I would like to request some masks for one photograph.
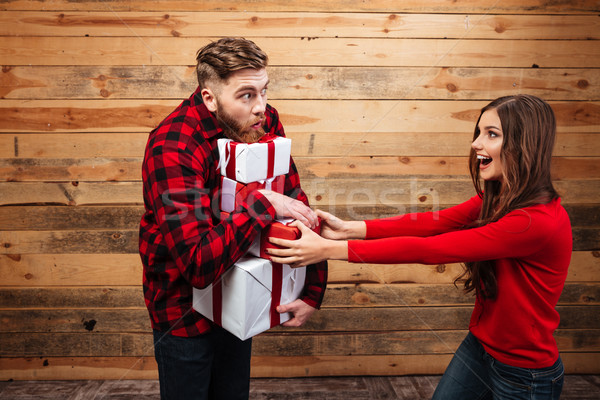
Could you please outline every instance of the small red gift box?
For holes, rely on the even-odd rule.
[[[274,237],[289,240],[298,240],[301,236],[301,232],[297,227],[288,225],[295,220],[292,219],[274,221],[273,223],[263,229],[259,234],[248,251],[248,253],[257,257],[268,259],[270,259],[270,255],[266,253],[266,250],[272,248],[283,248],[270,242],[269,238]],[[320,235],[320,223],[312,230]]]
[[[236,207],[241,201],[245,200],[252,190],[262,189],[266,189],[283,194],[285,182],[285,175],[281,175],[264,181],[245,184],[235,181],[224,176],[221,177],[221,184],[219,192],[220,200],[220,210],[229,213],[234,211]]]
[[[241,183],[248,183],[255,182],[286,174],[289,172],[289,168],[291,151],[291,139],[281,137],[274,135],[266,135],[255,143],[242,143],[233,141],[230,139],[218,139],[219,159],[219,167],[222,175]]]

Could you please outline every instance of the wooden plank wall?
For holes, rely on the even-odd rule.
[[[557,114],[559,135],[554,158],[554,177],[573,222],[574,251],[567,284],[558,306],[562,319],[556,336],[568,373],[600,373],[600,73],[600,2],[591,0],[568,1],[530,0],[282,1],[220,0],[159,2],[150,0],[4,0],[0,6],[0,277],[0,379],[114,379],[157,378],[149,323],[141,292],[141,267],[137,251],[138,222],[142,211],[140,169],[147,133],[196,87],[193,69],[196,50],[215,38],[232,35],[252,38],[271,56],[269,100],[281,113],[305,189],[313,204],[347,218],[370,218],[417,210],[437,209],[461,202],[474,194],[465,164],[478,109],[497,96],[529,92],[549,101]],[[473,300],[451,285],[461,265],[354,265],[331,261],[329,284],[323,309],[303,329],[275,329],[254,339],[253,377],[283,376],[441,374],[466,331]]]

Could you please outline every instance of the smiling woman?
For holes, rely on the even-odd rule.
[[[479,168],[481,176],[484,180],[502,180],[503,172],[501,152],[503,139],[501,122],[496,109],[491,109],[481,114],[480,120],[477,125],[477,130],[479,133],[473,142],[472,147],[477,154],[477,158],[479,161]]]
[[[559,315],[555,309],[566,279],[572,251],[572,235],[570,221],[550,178],[550,162],[556,127],[553,111],[547,103],[535,96],[517,95],[499,98],[482,109],[476,125],[470,160],[471,173],[477,194],[466,202],[438,212],[407,214],[385,219],[361,221],[342,221],[327,212],[317,212],[323,221],[320,237],[301,225],[302,237],[296,241],[272,239],[273,244],[286,247],[269,249],[273,261],[300,266],[330,258],[346,260],[356,263],[408,263],[439,264],[465,262],[466,268],[463,274],[465,292],[476,292],[476,302],[469,326],[469,333],[460,346],[436,389],[433,399],[461,400],[489,398],[508,399],[558,399],[562,388],[564,369],[553,334],[559,323]],[[484,190],[479,186],[482,178],[484,182]]]

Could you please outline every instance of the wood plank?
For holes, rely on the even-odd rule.
[[[253,338],[253,356],[268,356],[276,354],[280,357],[301,356],[369,355],[432,354],[453,354],[466,335],[466,329],[458,331],[416,331],[376,333],[341,333],[293,335],[295,336],[264,333]],[[0,340],[7,346],[0,349],[1,357],[56,357],[149,356],[153,355],[153,339],[150,333],[139,334],[131,333],[114,334],[80,333],[34,333],[25,335],[17,333],[0,333]],[[578,330],[557,330],[555,334],[560,351],[598,352],[598,330]],[[571,343],[576,343],[575,348],[571,348]]]
[[[116,204],[143,204],[141,182],[113,182],[93,183],[72,181],[68,183],[40,183],[0,182],[0,205],[15,204],[61,204],[65,205]]]
[[[471,305],[475,302],[472,296],[464,294],[460,287],[448,284],[329,284],[325,296],[322,309],[341,307],[366,308],[381,307],[417,307]],[[0,309],[34,309],[38,310],[68,307],[73,310],[84,309],[101,309],[130,308],[145,309],[141,284],[135,286],[108,286],[102,287],[78,286],[49,288],[31,287],[0,287]],[[558,305],[600,305],[600,285],[596,283],[566,283]]]
[[[467,155],[473,134],[441,131],[437,132],[349,132],[341,134],[332,132],[291,132],[286,135],[293,141],[292,154],[295,159],[299,157],[328,157],[344,154],[348,156],[405,156],[409,157],[432,156],[446,156]],[[112,133],[26,133],[22,134],[0,133],[0,158],[34,158],[38,159],[53,158],[130,158],[143,157],[149,131],[137,133],[116,132]],[[553,154],[557,157],[600,157],[600,143],[597,133],[584,133],[562,132],[557,135]]]
[[[143,157],[149,131],[138,133],[126,133],[122,132],[112,133],[86,133],[82,134],[72,133],[13,134],[7,133],[0,134],[0,158],[34,158],[38,159],[49,158],[102,158],[107,157],[128,158]]]
[[[257,3],[253,0],[207,0],[200,2],[193,0],[182,0],[172,4],[159,2],[152,0],[106,0],[100,3],[94,0],[83,0],[75,2],[68,0],[42,0],[32,3],[28,0],[3,0],[2,9],[9,10],[44,10],[61,11],[65,10],[84,11],[193,11],[297,11],[319,12],[332,11],[359,12],[393,11],[398,12],[424,12],[463,13],[469,12],[478,13],[533,13],[549,14],[556,13],[597,13],[597,0],[561,0],[557,1],[541,0],[507,0],[500,2],[492,0],[461,0],[450,3],[444,0],[433,0],[426,2],[418,0],[404,0],[401,5],[392,0],[371,0],[367,2],[349,2],[345,0],[331,0],[326,2],[314,0],[265,1]]]
[[[101,286],[141,285],[143,268],[138,254],[94,254],[90,255],[72,254],[16,254],[14,255],[0,255],[0,271],[3,275],[2,285],[24,287],[78,285]]]
[[[466,36],[472,39],[600,39],[596,15],[508,15],[504,16],[485,14],[423,14],[312,12],[179,12],[174,14],[161,12],[121,12],[117,14],[108,10],[91,13],[87,12],[8,11],[0,14],[0,36],[47,36],[50,29],[53,36],[92,36],[125,37],[129,36],[150,37],[200,37],[204,36],[279,37],[284,31],[286,36],[320,38],[327,37],[428,38],[462,38]],[[288,30],[289,26],[294,26],[294,30]]]
[[[339,355],[333,356],[305,356],[291,357],[269,356],[252,356],[252,378],[271,377],[347,376],[393,376],[423,374],[442,375],[453,355],[450,354],[418,355],[352,356]],[[141,357],[49,357],[0,357],[0,379],[5,381],[12,380],[76,380],[87,379],[158,379],[157,366],[153,356]],[[567,353],[563,352],[561,356],[563,360],[567,374],[600,374],[600,353]]]
[[[105,309],[124,308],[128,309],[135,308],[145,308],[141,281],[135,286],[106,286],[102,287],[78,286],[49,288],[33,287],[16,288],[12,287],[0,287],[0,309],[18,309],[33,308],[37,309],[54,308],[63,308],[67,306],[71,310],[88,308]],[[592,295],[592,286],[588,289],[581,290],[589,295]]]
[[[333,213],[342,206],[355,219],[354,207],[362,208],[365,204],[372,205],[382,205],[395,208],[394,214],[401,214],[407,212],[407,205],[431,205],[435,211],[442,204],[458,204],[474,195],[472,183],[467,180],[431,180],[414,178],[409,180],[401,179],[382,179],[357,181],[353,179],[325,179],[321,178],[303,179],[303,188],[307,195],[312,206],[317,208],[328,206]],[[105,204],[142,204],[141,182],[82,182],[75,181],[68,183],[8,182],[0,182],[0,205],[47,204],[82,205]],[[555,186],[562,198],[563,203],[596,204],[600,194],[600,187],[588,180],[555,181]]]
[[[144,211],[143,206],[121,205],[117,206],[88,206],[76,207],[54,206],[12,206],[0,207],[0,230],[46,230],[117,229],[137,229]]]
[[[73,159],[63,158],[59,159],[37,158],[19,158],[17,159],[0,159],[0,180],[12,182],[23,181],[61,181],[65,182],[78,181],[109,181],[113,182],[126,181],[137,181],[141,179],[142,158],[79,158]]]
[[[370,132],[436,132],[459,133],[472,132],[480,110],[488,102],[472,101],[404,101],[314,100],[310,101],[294,100],[279,100],[272,103],[277,109],[287,132],[364,132],[364,138]],[[142,102],[131,100],[91,100],[83,102],[79,100],[0,100],[0,132],[16,133],[21,132],[149,132],[178,105],[180,101],[150,100]],[[559,132],[597,132],[600,124],[600,102],[550,102],[556,115]]]
[[[411,307],[404,303],[402,296],[397,296],[396,303],[401,307],[353,307],[325,308],[316,313],[301,328],[274,327],[269,332],[275,333],[306,332],[316,334],[327,332],[366,332],[399,331],[403,332],[462,329],[468,326],[472,311],[472,305],[454,306]],[[3,322],[0,326],[0,333],[27,333],[28,338],[30,333],[83,333],[92,332],[99,335],[111,333],[142,333],[151,331],[147,309],[145,307],[136,309],[71,309],[67,308],[53,309],[14,309],[0,310],[0,318]],[[600,329],[600,322],[597,317],[600,307],[593,305],[556,306],[561,316],[560,329]]]
[[[467,326],[472,310],[472,305],[459,307],[415,307],[339,308],[323,309],[313,315],[309,321],[301,328],[287,328],[277,327],[269,331],[274,333],[309,332],[314,333],[343,331],[366,332],[374,332],[398,330],[410,332],[417,330],[461,329]],[[4,321],[0,326],[0,333],[27,333],[28,338],[30,333],[83,333],[92,332],[99,335],[111,333],[146,333],[151,331],[150,322],[146,308],[134,309],[71,309],[67,308],[55,309],[26,309],[0,310],[0,320]],[[578,315],[588,315],[582,310],[578,310]],[[588,309],[587,313],[597,312],[597,309]],[[402,321],[400,327],[398,321]]]
[[[3,286],[20,287],[50,287],[70,285],[95,286],[128,286],[141,284],[142,270],[141,262],[138,254],[10,254],[0,256],[0,271]],[[460,264],[429,266],[414,264],[380,265],[370,264],[352,264],[340,261],[329,261],[328,284],[357,284],[361,283],[392,284],[406,283],[425,284],[452,284],[454,279],[463,271]],[[574,251],[567,277],[567,282],[598,282],[600,274],[600,251]]]
[[[0,207],[0,230],[46,230],[117,229],[137,229],[144,211],[143,206],[119,205],[121,206],[90,206],[76,207],[54,206],[12,206]]]
[[[343,261],[334,260],[329,262],[328,283],[386,283],[390,284],[397,283],[453,283],[454,279],[461,274],[463,270],[461,264],[443,264],[435,266],[428,266],[416,264],[353,264]],[[567,278],[567,282],[597,282],[600,275],[600,251],[573,251]]]
[[[139,230],[99,230],[95,231],[51,231],[47,232],[25,231],[0,231],[1,254],[15,255],[44,253],[49,254],[70,253],[91,254],[106,253],[129,254],[138,253],[139,235]]]
[[[407,156],[387,157],[345,156],[347,157],[296,157],[295,161],[299,174],[304,178],[342,178],[365,179],[393,178],[402,179],[414,178],[425,179],[463,179],[469,177],[468,164],[468,157],[411,157]],[[57,159],[43,158],[16,158],[0,159],[0,180],[12,182],[51,181],[55,182],[86,181],[99,181],[116,182],[141,180],[142,158],[61,158]],[[552,161],[552,175],[554,180],[583,179],[600,180],[600,157],[554,157]]]
[[[255,42],[269,55],[270,65],[339,66],[378,66],[382,67],[405,66],[486,67],[524,68],[537,66],[543,68],[594,68],[600,64],[600,51],[595,41],[546,40],[438,39],[411,39],[325,38],[262,38],[255,38]],[[196,51],[217,37],[197,38],[177,37],[173,38],[147,37],[143,41],[136,37],[0,37],[0,57],[11,61],[9,65],[189,65],[194,62]]]
[[[8,206],[0,207],[0,230],[34,230],[41,231],[54,230],[137,229],[144,210],[143,206],[127,205],[120,205],[116,206],[80,206],[76,207],[54,206]],[[336,215],[342,219],[350,219],[351,212],[353,219],[360,220],[389,217],[397,215],[398,208],[402,206],[408,212],[425,212],[434,210],[429,206],[420,206],[414,207],[410,203],[393,207],[375,205],[371,206],[354,207],[350,209],[345,209],[336,208]],[[573,227],[579,227],[596,228],[600,227],[600,204],[565,204],[564,206],[569,216]],[[442,210],[453,205],[441,204],[435,210]],[[329,210],[328,206],[321,209]]]
[[[335,214],[341,207],[353,219],[357,218],[354,207],[359,210],[366,205],[381,205],[393,208],[390,212],[396,214],[417,211],[416,205],[429,206],[438,211],[440,204],[459,204],[474,195],[472,183],[466,180],[433,180],[414,178],[409,180],[401,179],[356,180],[352,179],[303,179],[303,188],[307,195],[312,206],[319,208],[327,206]],[[104,204],[142,204],[141,182],[75,182],[68,183],[0,182],[0,204],[4,205],[47,204],[83,205]],[[555,186],[562,198],[563,204],[596,204],[600,194],[600,186],[588,180],[555,181]]]
[[[595,70],[582,69],[526,68],[507,68],[387,67],[321,67],[271,66],[269,70],[270,82],[268,95],[270,99],[424,99],[486,100],[512,94],[519,90],[548,100],[599,100],[600,80]],[[193,66],[160,65],[140,66],[45,66],[30,65],[26,66],[4,66],[0,79],[0,97],[12,99],[148,99],[186,99],[196,88],[195,70]],[[369,84],[365,86],[365,76],[369,76]]]

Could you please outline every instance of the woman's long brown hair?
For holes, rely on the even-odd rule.
[[[548,104],[535,96],[527,95],[515,95],[498,98],[482,109],[475,127],[473,141],[479,136],[479,121],[484,112],[495,108],[501,121],[503,136],[503,141],[500,156],[503,168],[503,181],[483,181],[483,188],[476,152],[471,148],[469,163],[471,177],[477,193],[484,200],[479,218],[471,227],[481,226],[498,220],[512,211],[540,203],[547,203],[558,197],[551,180],[551,161],[556,132],[556,123],[554,113]],[[454,281],[464,281],[464,288],[466,292],[476,291],[477,295],[487,299],[496,299],[498,290],[493,260],[465,263],[465,272]]]

